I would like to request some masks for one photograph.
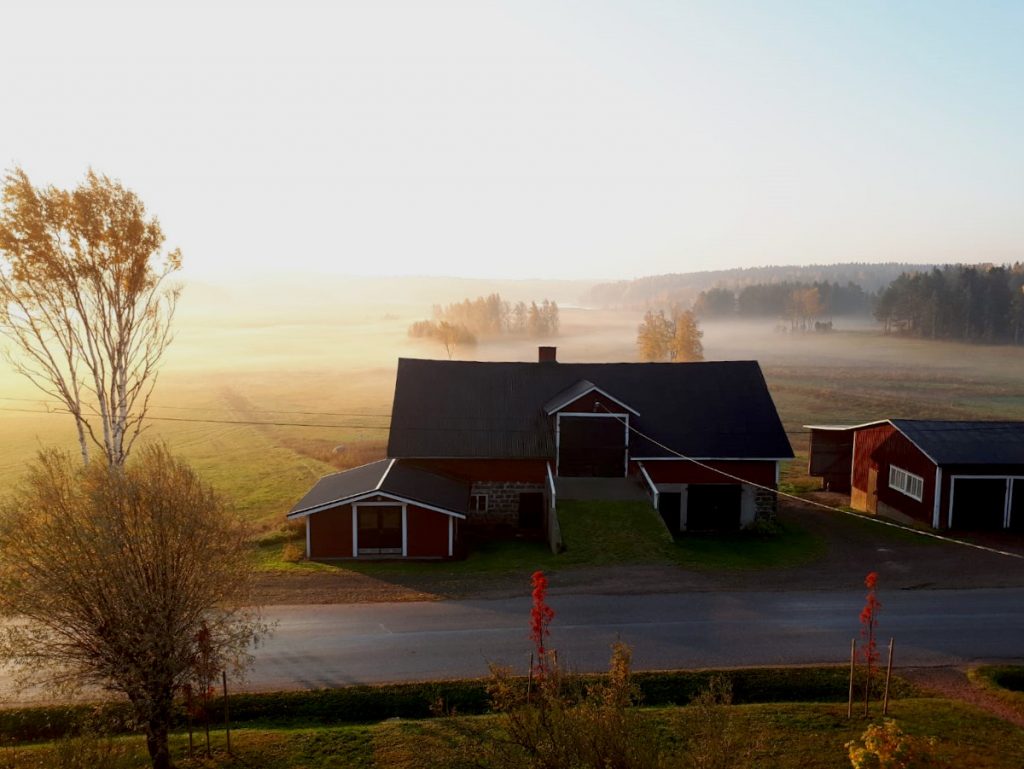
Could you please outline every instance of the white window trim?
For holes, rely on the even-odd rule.
[[[487,513],[489,510],[489,497],[487,493],[483,492],[474,492],[471,494],[470,507],[470,511],[473,513]],[[474,507],[474,499],[478,497],[483,498],[483,508]]]
[[[924,481],[923,477],[910,472],[894,464],[889,464],[889,471],[888,484],[889,488],[899,492],[919,502],[923,502],[924,485]],[[920,486],[921,491],[920,494],[915,494],[910,491],[911,481],[916,481]],[[903,475],[903,484],[900,483],[900,475]]]

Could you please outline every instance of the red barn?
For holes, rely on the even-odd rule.
[[[853,509],[923,522],[937,529],[1024,529],[1024,422],[919,420],[894,419],[853,426],[811,426],[809,474],[823,478],[827,489],[850,492]]]
[[[325,477],[288,515],[306,518],[308,557],[451,557],[458,554],[461,530],[543,535],[548,528],[562,478],[618,478],[646,491],[671,530],[734,529],[775,512],[778,462],[793,455],[757,362],[567,364],[556,361],[554,348],[542,348],[538,363],[473,362],[403,359],[399,361],[387,454],[389,461]],[[363,545],[385,539],[387,547]]]

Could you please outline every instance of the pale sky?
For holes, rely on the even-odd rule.
[[[161,220],[170,245],[183,248],[187,276],[198,278],[288,270],[370,275],[421,274],[481,277],[614,278],[739,266],[845,261],[1012,261],[1024,254],[1024,2],[852,2],[519,0],[311,2],[65,2],[0,0],[0,166],[22,165],[36,184],[74,185],[90,165],[133,188]]]

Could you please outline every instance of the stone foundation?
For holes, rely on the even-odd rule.
[[[755,520],[774,521],[776,517],[778,504],[776,492],[759,488],[755,488]]]
[[[544,483],[516,482],[485,482],[473,482],[471,490],[471,494],[486,494],[488,498],[486,513],[470,511],[466,523],[473,526],[517,526],[519,521],[519,494],[525,492],[545,492]]]

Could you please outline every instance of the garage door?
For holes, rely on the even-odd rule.
[[[625,473],[625,427],[620,418],[608,416],[582,417],[562,416],[559,420],[559,458],[558,475],[569,477],[623,477]]]
[[[741,516],[741,486],[737,484],[690,485],[687,490],[687,510],[686,527],[687,531],[715,531],[736,530],[740,528]]]
[[[1024,532],[1024,479],[1017,478],[1012,481],[1012,499],[1011,503],[1009,529],[1018,532]]]
[[[1004,528],[1004,519],[1007,485],[1006,478],[954,478],[952,521],[953,528],[967,530],[991,530]]]

